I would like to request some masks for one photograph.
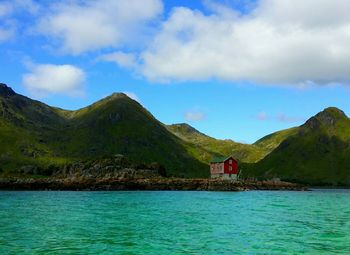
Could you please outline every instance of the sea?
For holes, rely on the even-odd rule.
[[[156,191],[94,192],[38,191],[18,192],[0,191],[0,254],[128,254],[157,254],[161,255],[174,254],[231,254],[350,254],[350,191],[318,189],[304,192],[281,191],[214,192]]]

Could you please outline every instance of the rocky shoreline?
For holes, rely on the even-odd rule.
[[[236,181],[209,179],[193,179],[171,178],[151,178],[147,179],[143,178],[137,179],[127,179],[105,178],[101,179],[75,178],[71,179],[63,178],[50,178],[34,179],[30,178],[26,179],[20,178],[12,178],[8,179],[0,179],[0,190],[56,190],[79,191],[111,191],[154,190],[205,191],[237,191],[260,190],[276,190],[299,191],[305,191],[309,189],[306,186],[293,183],[278,181]]]

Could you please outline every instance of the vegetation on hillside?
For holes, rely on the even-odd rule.
[[[267,178],[277,177],[286,180],[299,182],[316,185],[350,185],[350,119],[340,110],[336,108],[327,108],[322,112],[311,118],[303,125],[298,128],[296,133],[287,138],[274,150],[266,157],[256,164],[250,165],[245,173],[246,176],[255,176],[261,178]]]
[[[311,118],[303,126],[280,131],[267,136],[250,145],[235,142],[231,140],[218,140],[204,134],[186,124],[177,124],[166,126],[157,120],[137,102],[121,93],[116,93],[80,110],[70,111],[48,106],[42,103],[17,94],[4,84],[0,84],[0,175],[12,176],[30,172],[36,175],[46,175],[65,165],[112,157],[118,153],[127,156],[132,162],[150,164],[155,162],[159,165],[165,167],[168,176],[189,177],[209,177],[208,163],[213,156],[225,156],[232,155],[240,161],[244,176],[264,179],[279,178],[283,180],[319,185],[350,185],[350,119],[338,108],[328,108]]]
[[[180,124],[176,124],[167,126],[168,129],[180,138],[190,144],[194,149],[193,155],[200,160],[208,163],[213,156],[226,156],[231,155],[241,162],[246,163],[253,163],[257,162],[263,158],[274,149],[287,137],[295,133],[296,129],[294,128],[281,131],[271,134],[259,140],[253,144],[248,144],[238,143],[231,140],[219,140],[208,136],[200,132],[187,124],[184,123]]]
[[[207,177],[209,173],[207,166],[190,155],[186,143],[171,133],[145,109],[141,105],[124,94],[114,94],[92,105],[77,111],[66,111],[48,106],[15,93],[3,83],[0,88],[0,163],[2,168],[6,173],[10,172],[17,173],[23,165],[38,165],[43,168],[53,164],[64,164],[75,161],[119,154],[127,155],[133,161],[148,163],[155,162],[164,165],[170,175],[189,177]]]

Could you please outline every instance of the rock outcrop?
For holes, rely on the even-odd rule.
[[[106,179],[110,178],[121,179],[150,178],[165,177],[166,173],[165,168],[159,164],[155,162],[150,164],[136,164],[132,162],[126,157],[122,155],[118,154],[111,157],[98,159],[85,161],[80,161],[73,163],[65,165],[53,173],[53,177],[73,179],[79,178],[90,179]]]
[[[5,84],[1,83],[0,84],[0,95],[5,97],[9,97],[15,95],[16,93],[9,87]]]
[[[119,179],[113,178],[96,179],[76,178],[69,179],[49,178],[44,179],[0,179],[0,189],[5,190],[87,190],[91,191],[106,190],[114,190],[118,191],[125,190],[171,190],[194,191],[236,191],[259,190],[286,190],[301,191],[308,190],[306,186],[285,182],[268,181],[242,182],[208,179],[191,179],[169,178],[137,178],[131,179],[123,178]]]

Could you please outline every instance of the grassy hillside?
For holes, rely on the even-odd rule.
[[[52,141],[51,133],[56,133],[64,123],[64,119],[53,109],[41,103],[22,96],[17,94],[5,85],[0,83],[0,167],[3,171],[12,170],[16,170],[21,166],[31,164],[45,165],[64,162],[67,160],[58,156],[54,156],[55,154],[47,143],[44,137],[49,137]]]
[[[311,118],[303,125],[298,128],[296,133],[286,139],[274,150],[266,157],[255,165],[253,165],[247,170],[246,175],[255,176],[266,178],[277,177],[287,180],[302,182],[317,185],[350,185],[350,119],[340,110],[336,108],[328,108]]]
[[[187,124],[181,123],[183,124],[176,124],[167,126],[168,129],[180,138],[191,144],[194,149],[194,156],[200,160],[207,162],[214,156],[225,156],[232,155],[241,162],[252,163],[259,161],[263,158],[275,148],[287,137],[295,133],[296,129],[294,128],[277,132],[267,136],[259,140],[255,143],[251,145],[249,144],[238,143],[231,140],[219,140],[208,136],[200,132]]]
[[[16,172],[21,166],[30,164],[39,165],[45,167],[51,164],[63,164],[82,159],[87,159],[120,154],[127,155],[131,160],[148,163],[157,162],[164,165],[171,175],[191,177],[205,177],[209,175],[207,166],[193,157],[188,150],[190,146],[170,132],[146,110],[138,103],[123,94],[114,94],[88,107],[75,111],[67,111],[50,107],[44,104],[16,94],[3,83],[0,87],[0,159],[1,169],[5,172]]]
[[[132,161],[149,163],[158,162],[166,167],[170,175],[193,177],[207,177],[209,173],[207,164],[213,156],[222,156],[233,155],[238,159],[244,162],[255,162],[268,154],[272,147],[277,146],[280,141],[280,135],[271,135],[262,142],[252,145],[237,143],[230,140],[217,140],[203,134],[186,124],[171,125],[167,127],[158,121],[145,109],[139,103],[120,93],[116,93],[80,110],[74,111],[68,111],[48,106],[42,103],[17,94],[10,88],[1,83],[0,88],[0,168],[4,173],[14,174],[20,170],[22,166],[34,165],[46,168],[51,165],[61,165],[80,160],[107,157],[116,154],[122,154],[128,156]]]
[[[287,129],[273,133],[262,138],[257,141],[252,145],[254,145],[261,148],[264,148],[268,153],[275,149],[278,145],[279,145],[288,137],[293,135],[297,133],[298,129],[299,128],[295,127],[293,128]],[[263,155],[266,156],[267,154]]]
[[[116,93],[80,110],[68,111],[48,106],[42,103],[17,94],[4,84],[0,84],[0,175],[18,175],[24,166],[38,166],[44,170],[63,165],[82,160],[90,160],[110,157],[116,154],[123,154],[136,163],[146,163],[158,162],[166,168],[169,175],[189,177],[207,177],[209,173],[208,163],[213,156],[225,156],[232,155],[240,161],[244,177],[271,178],[276,177],[286,180],[319,185],[350,185],[350,119],[338,108],[328,108],[311,118],[303,126],[280,131],[267,136],[250,145],[235,142],[231,140],[218,140],[204,134],[186,124],[177,124],[166,126],[157,120],[137,102],[121,93]]]

